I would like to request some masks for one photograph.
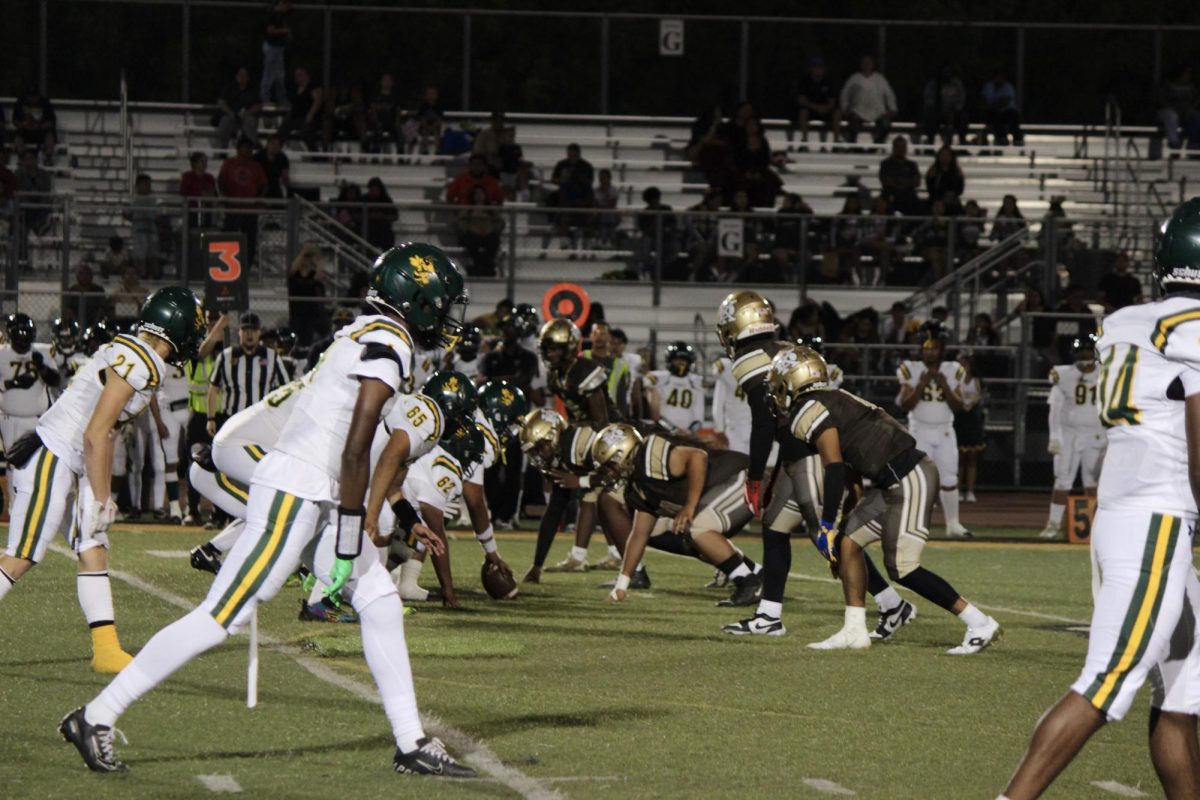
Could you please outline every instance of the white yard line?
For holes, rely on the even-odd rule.
[[[240,793],[243,789],[237,782],[232,775],[197,775],[195,778],[211,792],[218,793]]]
[[[190,555],[190,551],[184,550],[145,550],[145,554],[153,557],[171,559],[175,559],[186,558]]]
[[[810,788],[823,793],[844,796],[856,796],[856,792],[832,781],[826,779],[808,778],[803,778],[801,782]]]
[[[539,781],[504,763],[486,744],[426,713],[422,713],[422,721],[428,733],[441,739],[463,755],[463,760],[476,767],[528,800],[560,800],[561,794],[555,789],[546,787]],[[377,688],[335,671],[327,665],[295,648],[271,637],[260,635],[260,643],[265,647],[291,658],[316,678],[346,691],[370,703],[381,704]],[[109,575],[164,602],[186,611],[191,611],[199,603],[168,591],[126,572],[110,569]],[[50,549],[59,554],[74,559],[75,553],[57,544],[51,544]]]
[[[1134,787],[1128,786],[1115,781],[1092,781],[1091,785],[1109,793],[1124,797],[1145,797],[1150,796]]]

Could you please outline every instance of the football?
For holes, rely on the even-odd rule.
[[[497,600],[509,600],[515,598],[518,593],[518,587],[511,571],[485,560],[481,568],[481,581],[485,590],[490,597]]]

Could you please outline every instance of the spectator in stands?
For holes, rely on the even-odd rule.
[[[887,281],[891,268],[891,262],[895,249],[896,228],[893,219],[894,215],[886,198],[881,195],[874,199],[870,215],[864,219],[861,233],[860,256],[867,257],[869,262],[860,257],[856,266],[855,276],[857,285],[878,285]]]
[[[361,152],[369,151],[368,133],[366,118],[366,107],[361,90],[357,85],[343,82],[331,87],[325,94],[325,110],[322,128],[322,141],[325,149],[329,150],[334,142],[357,142]]]
[[[839,101],[846,123],[846,139],[851,142],[856,142],[860,131],[864,126],[873,126],[873,141],[878,144],[885,140],[898,108],[895,95],[887,79],[875,70],[875,64],[871,56],[863,56],[860,62],[860,70],[848,79],[841,90]]]
[[[397,96],[394,89],[394,78],[390,73],[386,72],[381,75],[378,89],[371,95],[367,108],[368,138],[371,152],[380,152],[385,141],[398,142],[398,132],[402,123],[403,113]]]
[[[327,313],[323,300],[327,295],[322,269],[319,249],[315,244],[305,243],[293,261],[288,275],[287,284],[289,315],[289,326],[297,335],[297,347],[306,347],[316,340],[328,334],[329,327]]]
[[[498,147],[499,171],[499,178],[507,199],[516,200],[516,187],[523,162],[523,151],[520,145],[516,143],[516,132],[514,127],[506,126],[501,133]]]
[[[908,345],[915,343],[916,336],[921,324],[920,321],[910,316],[906,304],[902,301],[897,301],[892,304],[887,318],[883,320],[880,328],[882,344],[897,345],[896,349],[890,348],[882,353],[880,363],[885,371],[890,372],[896,368],[901,361],[910,357]]]
[[[1130,260],[1128,252],[1122,251],[1117,253],[1112,272],[1106,274],[1099,280],[1097,301],[1103,305],[1106,314],[1121,308],[1142,302],[1144,291],[1140,280],[1129,272]]]
[[[983,113],[986,132],[981,138],[981,144],[987,144],[987,131],[991,134],[993,143],[1002,146],[1008,145],[1010,135],[1014,145],[1023,146],[1023,135],[1020,128],[1020,115],[1016,102],[1016,93],[1013,84],[1009,82],[1003,69],[997,68],[988,82],[984,84],[981,92],[984,109]]]
[[[285,143],[295,134],[302,140],[309,151],[316,151],[318,136],[322,131],[324,102],[322,88],[314,84],[307,69],[302,66],[293,70],[294,82],[288,95],[289,105],[288,113],[284,118],[278,133],[281,141]]]
[[[1000,343],[999,336],[993,328],[993,322],[990,314],[983,312],[976,314],[972,330],[968,332],[964,340],[963,344],[973,348],[998,346]],[[977,351],[974,355],[974,365],[976,373],[984,377],[1000,377],[1004,370],[1006,357],[994,351]]]
[[[965,186],[965,178],[954,151],[948,144],[943,144],[925,174],[925,185],[930,203],[941,201],[948,207],[959,205]]]
[[[112,309],[103,288],[94,282],[94,272],[85,261],[77,267],[75,282],[67,288],[63,298],[63,311],[65,317],[76,319],[82,328],[94,325],[98,320],[111,318]]]
[[[712,268],[717,256],[718,221],[723,191],[711,186],[700,203],[690,208],[686,223],[686,248],[688,252],[690,269],[686,274],[680,275],[672,268],[668,268],[664,257],[664,279],[677,280],[710,281],[714,278]]]
[[[496,257],[499,250],[503,221],[495,206],[489,200],[487,190],[478,185],[473,188],[469,203],[459,213],[457,224],[459,243],[466,253],[468,264],[467,275],[481,277],[493,277],[496,273]]]
[[[602,211],[597,216],[595,228],[599,241],[604,244],[611,244],[620,224],[620,217],[615,212],[618,202],[618,192],[612,182],[612,172],[608,169],[601,169],[598,173],[598,182],[593,193],[595,208]]]
[[[264,27],[263,51],[263,65],[259,97],[263,103],[277,103],[287,98],[285,82],[286,71],[285,60],[285,49],[291,37],[290,16],[290,0],[275,0],[272,5]]]
[[[422,155],[437,152],[442,133],[444,110],[439,98],[439,90],[433,86],[427,86],[416,111],[417,135],[419,151]]]
[[[879,177],[882,188],[882,194],[888,201],[891,208],[904,215],[915,215],[921,213],[921,205],[917,192],[921,182],[921,177],[917,165],[907,157],[908,140],[903,135],[893,138],[891,155],[880,162]]]
[[[837,218],[832,222],[830,230],[830,251],[825,254],[822,261],[821,276],[825,282],[836,283],[845,283],[856,270],[860,257],[860,247],[864,231],[861,202],[857,194],[847,195]]]
[[[1158,119],[1169,148],[1178,149],[1181,145],[1181,127],[1189,150],[1200,149],[1200,94],[1193,82],[1191,67],[1184,65],[1173,72],[1159,89],[1158,106]]]
[[[643,274],[653,276],[660,254],[663,269],[673,262],[680,249],[679,224],[671,206],[662,202],[660,190],[656,187],[647,187],[641,195],[646,207],[638,214],[636,222],[640,237],[635,245],[634,251],[638,269]]]
[[[751,170],[764,171],[770,168],[771,162],[771,150],[767,139],[764,133],[761,121],[757,118],[751,117],[745,121],[735,145],[734,152],[734,165],[741,175]]]
[[[504,200],[504,193],[498,181],[487,173],[486,160],[480,155],[473,154],[469,157],[466,169],[450,182],[446,191],[446,202],[450,204],[467,205],[472,204],[472,196],[475,188],[482,187],[486,193],[490,205],[501,205]]]
[[[703,172],[708,185],[722,187],[730,184],[734,176],[733,157],[732,124],[726,125],[724,121],[724,113],[720,105],[714,105],[698,116],[692,125],[691,136],[686,152],[688,159]]]
[[[50,99],[31,89],[16,100],[13,107],[12,120],[14,131],[14,146],[19,150],[30,148],[41,151],[44,162],[48,165],[53,164],[55,146],[57,140],[56,115]]]
[[[519,202],[536,204],[541,202],[544,189],[540,173],[529,160],[521,160],[519,164],[514,184],[511,193],[512,199]]]
[[[32,194],[33,196],[22,198],[24,222],[27,231],[39,236],[46,235],[51,225],[50,193],[53,189],[51,175],[39,165],[37,151],[30,147],[22,153],[19,170],[16,177],[17,191],[23,194]]]
[[[547,205],[559,208],[591,208],[594,204],[594,170],[591,164],[581,156],[581,150],[578,144],[572,143],[567,146],[566,157],[556,164],[550,180],[558,187],[547,199]],[[580,226],[585,219],[577,215],[559,214],[556,221],[557,232],[561,235],[566,235],[570,229]]]
[[[786,329],[788,338],[795,340],[805,337],[818,336],[822,338],[826,338],[826,330],[821,320],[820,307],[814,302],[809,300],[793,310]]]
[[[880,350],[863,348],[861,345],[880,344],[877,322],[877,316],[873,309],[864,309],[850,317],[842,327],[840,342],[856,346],[836,349],[838,362],[846,375],[864,376],[877,373],[876,365],[880,362]]]
[[[813,214],[812,209],[799,194],[790,193],[785,195],[773,222],[773,237],[771,257],[782,274],[787,275],[793,272],[795,266],[800,266],[801,255],[806,249],[804,220]]]
[[[363,238],[365,233],[365,218],[362,193],[359,186],[347,181],[341,184],[333,209],[333,215],[345,229],[356,237]]]
[[[267,187],[267,177],[261,165],[253,157],[253,143],[242,137],[237,144],[236,155],[225,159],[219,172],[217,184],[226,206],[224,225],[224,230],[239,232],[243,235],[246,248],[245,264],[252,267],[255,261],[258,232],[259,210],[258,198],[264,197]]]
[[[960,144],[966,144],[967,129],[968,125],[966,109],[967,99],[966,89],[954,65],[946,65],[941,68],[937,77],[931,79],[925,84],[923,96],[922,131],[926,138],[926,142],[932,144],[935,138],[940,136],[945,145],[951,144],[955,135],[959,137]]]
[[[181,175],[179,194],[188,200],[188,205],[192,210],[190,224],[194,229],[202,230],[211,227],[214,204],[208,199],[217,197],[217,187],[215,178],[207,172],[208,160],[204,153],[197,151],[190,156],[190,169]]]
[[[1029,377],[1043,377],[1048,374],[1050,366],[1061,362],[1057,360],[1057,355],[1054,351],[1054,342],[1057,322],[1050,315],[1031,319],[1031,337],[1032,351],[1035,357]],[[1028,313],[1044,314],[1050,310],[1045,303],[1041,290],[1035,287],[1030,287],[1025,290],[1024,299],[1017,305],[1014,314],[1018,316]]]
[[[17,189],[17,176],[9,169],[10,151],[0,145],[0,219],[6,220],[11,218],[13,211]]]
[[[742,257],[723,257],[718,259],[717,280],[724,281],[744,280],[750,282],[769,282],[759,272],[757,263],[760,252],[760,243],[763,233],[763,220],[756,215],[745,190],[737,190],[734,195],[728,210],[739,217],[742,225]]]
[[[824,143],[827,134],[831,132],[833,141],[837,141],[840,136],[841,110],[838,105],[838,95],[833,83],[827,75],[824,59],[818,56],[810,59],[807,73],[801,80],[798,93],[796,123],[799,129],[802,141],[807,142],[810,124],[814,119],[821,122],[820,140]]]
[[[957,221],[956,235],[957,247],[956,260],[960,263],[964,263],[978,255],[981,249],[980,244],[983,237],[983,230],[986,223],[986,213],[975,200],[971,199],[966,202]]]
[[[267,138],[265,147],[256,154],[255,159],[262,168],[267,180],[266,190],[264,196],[271,199],[283,199],[291,188],[290,179],[290,163],[282,147],[282,141],[278,133],[272,133]]]
[[[246,138],[252,141],[257,141],[258,121],[263,106],[258,94],[250,85],[250,76],[247,68],[241,65],[236,71],[234,81],[223,89],[217,101],[219,111],[216,117],[217,148],[226,149],[233,138]]]
[[[158,267],[158,217],[157,202],[151,193],[152,186],[150,175],[138,174],[135,180],[134,193],[131,198],[129,206],[124,215],[131,223],[131,255],[133,264],[142,276],[157,277]]]
[[[101,275],[106,278],[123,275],[126,270],[132,267],[130,255],[121,236],[113,235],[108,238],[108,247],[101,259],[99,264]]]
[[[117,287],[112,296],[114,307],[114,316],[119,320],[137,320],[141,306],[150,292],[141,284],[136,268],[128,264],[120,273],[121,277]]]
[[[994,241],[999,241],[1012,235],[1027,225],[1019,208],[1015,195],[1008,194],[1003,197],[1001,206],[997,210],[989,237]]]
[[[394,223],[398,220],[399,212],[382,181],[379,177],[373,177],[368,181],[366,196],[366,241],[382,251],[395,245]]]
[[[505,116],[503,111],[493,111],[490,120],[490,124],[478,132],[473,142],[472,153],[482,155],[485,159],[489,173],[495,177],[500,177],[501,167],[499,150],[501,143],[501,138],[505,129]]]
[[[948,261],[949,231],[950,222],[946,215],[945,204],[940,200],[932,203],[930,209],[931,218],[918,227],[912,234],[916,251],[928,264],[934,280],[947,274]]]
[[[1071,361],[1071,346],[1074,339],[1085,337],[1096,332],[1097,325],[1095,315],[1087,303],[1084,286],[1077,284],[1066,287],[1064,299],[1055,310],[1059,313],[1074,315],[1088,315],[1084,318],[1067,318],[1058,320],[1055,329],[1057,354],[1059,359],[1057,363],[1065,363]]]

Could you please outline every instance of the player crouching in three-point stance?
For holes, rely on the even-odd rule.
[[[120,672],[132,659],[120,646],[116,632],[107,556],[109,527],[115,518],[116,506],[111,490],[115,427],[145,410],[166,369],[165,359],[178,363],[191,357],[204,335],[203,308],[196,296],[185,288],[174,287],[158,290],[142,305],[137,335],[120,335],[97,351],[96,356],[80,368],[69,387],[41,417],[33,433],[26,434],[8,448],[8,461],[14,468],[15,495],[5,554],[0,557],[0,599],[11,589],[17,580],[43,559],[54,532],[71,528],[65,519],[76,491],[76,532],[68,541],[78,558],[77,586],[79,601],[92,632],[94,671],[106,673]]]
[[[65,716],[59,730],[78,750],[89,768],[106,773],[125,768],[112,751],[113,724],[128,707],[193,658],[219,644],[247,623],[259,603],[274,597],[301,562],[317,550],[313,571],[332,591],[344,591],[359,616],[366,661],[376,681],[397,746],[393,764],[396,771],[458,777],[475,774],[449,756],[439,741],[425,736],[418,712],[404,633],[402,603],[375,547],[363,542],[364,503],[371,467],[369,455],[380,419],[411,375],[414,336],[430,347],[444,332],[453,305],[465,302],[462,277],[448,257],[434,246],[408,244],[384,252],[372,266],[367,301],[378,313],[362,316],[339,332],[299,398],[273,450],[259,464],[251,481],[245,530],[228,555],[204,601],[196,609],[157,633],[127,668],[91,702]],[[323,522],[336,514],[335,547],[315,548]],[[435,553],[443,546],[434,536],[425,543]]]
[[[1141,685],[1150,677],[1152,686],[1149,740],[1151,759],[1169,800],[1200,798],[1200,744],[1196,735],[1200,703],[1200,586],[1194,569],[1192,549],[1200,486],[1200,197],[1178,207],[1164,227],[1155,252],[1156,273],[1166,296],[1154,303],[1127,307],[1105,318],[1097,349],[1101,365],[1098,413],[1107,430],[1108,450],[1098,486],[1098,506],[1091,532],[1092,557],[1100,572],[1084,669],[1069,691],[1039,722],[1026,753],[1002,798],[1026,800],[1040,796],[1101,726],[1124,717]]]
[[[961,597],[944,579],[921,566],[920,557],[928,536],[928,522],[939,473],[931,460],[915,446],[914,439],[881,409],[844,391],[829,389],[827,367],[822,357],[808,347],[787,345],[773,358],[768,378],[772,399],[786,422],[786,433],[816,448],[824,468],[823,504],[816,547],[838,568],[846,602],[844,627],[830,638],[809,647],[825,650],[870,647],[864,608],[868,576],[862,548],[881,540],[887,571],[892,579],[959,617],[968,626],[963,643],[948,652],[959,656],[977,653],[997,639],[1000,624]],[[874,482],[839,527],[842,497],[851,471]],[[781,453],[789,449],[781,443]]]

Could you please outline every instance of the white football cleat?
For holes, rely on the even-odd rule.
[[[823,650],[854,649],[865,649],[870,647],[871,640],[865,627],[851,628],[845,627],[824,641],[807,644],[808,649]]]
[[[1061,534],[1058,526],[1053,523],[1048,522],[1046,525],[1038,535],[1041,539],[1059,539]]]
[[[989,616],[987,624],[981,628],[968,628],[962,644],[947,651],[950,655],[970,655],[980,652],[1002,637],[999,622]]]
[[[551,573],[574,572],[586,572],[589,568],[587,560],[578,560],[569,555],[565,559],[549,567],[545,568],[546,572]]]
[[[722,631],[728,634],[740,636],[748,635],[771,636],[782,636],[786,634],[786,630],[780,618],[770,617],[757,612],[753,617],[723,626]]]
[[[976,503],[977,499],[974,492],[967,492],[963,502],[968,503]]]
[[[974,534],[959,522],[955,524],[946,526],[946,534],[948,538],[974,538]]]

